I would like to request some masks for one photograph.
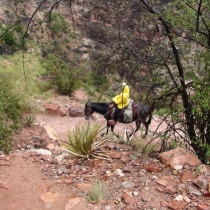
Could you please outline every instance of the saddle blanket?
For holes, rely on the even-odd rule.
[[[129,103],[127,107],[124,109],[123,114],[123,120],[125,123],[129,123],[133,121],[133,100],[131,99],[129,99]]]

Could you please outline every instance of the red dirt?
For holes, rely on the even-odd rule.
[[[28,153],[29,148],[32,146],[39,148],[46,148],[47,145],[53,144],[57,149],[62,140],[68,140],[68,132],[74,129],[75,125],[87,123],[83,117],[78,117],[41,115],[36,115],[36,124],[31,127],[26,127],[19,133],[14,135],[17,142],[17,147],[8,155],[0,154],[0,210],[41,210],[45,209],[58,210],[71,210],[92,209],[96,210],[111,209],[115,210],[134,209],[158,209],[165,210],[169,209],[164,202],[171,203],[178,193],[172,194],[160,190],[161,187],[156,184],[154,179],[164,177],[168,177],[168,179],[178,182],[180,174],[175,174],[173,169],[168,168],[155,159],[145,156],[143,156],[126,144],[119,144],[115,142],[109,142],[108,148],[112,151],[115,147],[117,151],[122,153],[121,159],[114,159],[111,163],[107,162],[103,163],[100,168],[93,166],[91,162],[85,161],[81,162],[72,160],[68,158],[64,158],[63,162],[59,162],[55,158],[57,154],[51,156]],[[91,179],[90,176],[94,178],[98,177],[104,182],[110,193],[109,199],[95,204],[88,203],[87,200],[72,208],[66,207],[70,198],[81,197],[85,198],[85,194],[78,189],[77,183],[86,182]],[[43,123],[49,125],[56,131],[60,139],[60,143],[49,137],[43,127]],[[191,203],[187,205],[186,209],[197,209],[196,206],[199,202],[206,205],[205,201],[202,201],[201,197],[191,197]],[[121,124],[117,124],[115,132],[123,134],[125,128],[132,129],[133,124],[125,125]],[[146,165],[155,165],[160,171],[156,173],[147,172],[142,168]],[[130,181],[136,185],[130,189],[122,189],[122,183],[126,181]],[[127,167],[122,177],[114,175],[116,169],[121,169],[126,166]],[[157,127],[158,123],[154,118],[149,129],[154,132]],[[95,115],[97,122],[105,123],[102,116]],[[130,193],[131,191],[136,195],[126,198],[125,192]],[[66,172],[57,176],[57,174],[64,166]],[[141,139],[141,130],[137,134],[134,138]],[[45,141],[37,143],[35,139],[43,140]],[[107,176],[108,172],[113,175]],[[163,125],[160,129],[164,129]],[[96,173],[96,177],[92,175]]]

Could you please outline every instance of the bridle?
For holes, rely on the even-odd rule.
[[[84,113],[85,119],[88,120],[89,120],[90,117],[91,119],[95,120],[93,115],[91,114],[93,114],[95,110],[94,111],[94,104],[92,108],[92,105],[91,101],[89,98],[88,101],[85,106]],[[106,108],[109,110],[104,114],[100,113],[104,116],[104,118],[108,120],[110,117],[113,118],[114,111],[113,107],[112,109]]]

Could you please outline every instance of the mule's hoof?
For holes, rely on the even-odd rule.
[[[101,135],[103,138],[106,134],[107,133],[102,133]]]

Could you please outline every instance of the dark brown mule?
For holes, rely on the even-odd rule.
[[[113,115],[113,110],[111,109],[109,109],[109,103],[102,103],[90,102],[90,100],[89,99],[85,106],[84,112],[85,118],[87,121],[93,113],[96,112],[104,116],[104,117],[107,121],[107,131],[103,134],[107,135],[108,133],[109,128],[111,127],[111,132],[114,133],[114,128],[115,124],[110,125],[109,121],[112,119],[114,119],[117,123],[117,121],[121,123],[125,123],[127,124],[135,121],[136,125],[136,127],[135,131],[131,134],[129,135],[131,136],[136,132],[139,130],[141,123],[143,123],[144,124],[146,129],[145,132],[145,137],[148,133],[148,128],[152,118],[152,113],[149,107],[145,105],[141,104],[135,104],[134,102],[133,106],[132,111],[133,109],[133,117],[131,121],[129,122],[125,122],[123,117],[123,113],[118,116]],[[148,121],[147,119],[148,117]]]

